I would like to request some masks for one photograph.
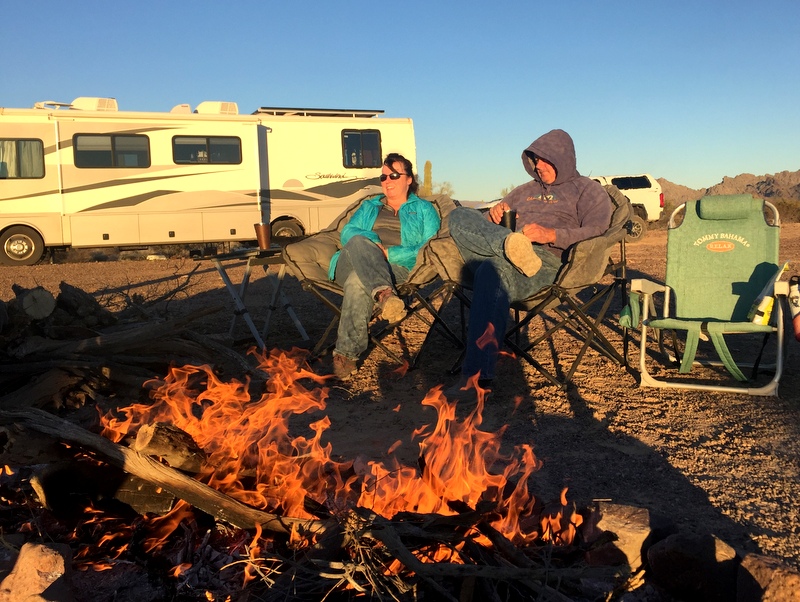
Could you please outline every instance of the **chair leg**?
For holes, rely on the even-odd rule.
[[[423,352],[426,348],[436,329],[458,348],[464,347],[464,343],[443,319],[440,313],[453,297],[453,288],[445,285],[426,298],[418,292],[413,293],[419,305],[413,314],[429,326],[428,330],[422,344],[417,352],[413,357],[411,363],[411,369],[416,368],[419,360]],[[433,321],[429,320],[419,312],[424,307],[433,317]],[[437,296],[441,296],[442,299],[437,310],[431,301]]]
[[[581,363],[589,347],[622,366],[626,365],[626,358],[618,352],[599,328],[607,313],[614,295],[614,289],[622,285],[625,281],[618,280],[598,291],[587,302],[580,304],[565,290],[557,288],[533,309],[506,334],[505,343],[555,384],[563,387],[572,380],[575,372]],[[570,329],[577,338],[583,340],[581,348],[565,376],[563,382],[559,380],[531,357],[530,350],[540,343],[551,338],[554,333],[562,329]],[[553,326],[524,346],[516,344],[516,340],[512,340],[511,333],[517,338],[524,327],[537,315],[555,300],[560,304],[551,310],[558,316]],[[595,318],[587,312],[602,300],[603,302]],[[628,343],[624,339],[623,346]]]

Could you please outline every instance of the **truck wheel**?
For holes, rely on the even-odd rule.
[[[293,238],[302,237],[304,233],[303,229],[299,222],[293,219],[283,219],[274,222],[271,227],[272,238]]]
[[[647,223],[640,215],[635,215],[630,219],[629,232],[625,240],[632,242],[636,242],[643,239],[647,230]]]
[[[34,230],[26,226],[11,226],[0,235],[0,265],[25,266],[33,265],[41,259],[44,253],[44,243],[42,237]]]

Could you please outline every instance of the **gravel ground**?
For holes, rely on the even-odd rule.
[[[567,392],[551,386],[528,366],[509,358],[501,363],[493,397],[484,414],[484,429],[495,430],[507,424],[503,442],[509,451],[519,443],[531,443],[544,467],[533,477],[533,490],[546,500],[556,497],[564,486],[569,487],[568,497],[582,506],[600,499],[643,507],[686,532],[712,533],[741,550],[760,551],[800,569],[800,525],[796,500],[800,499],[800,420],[799,345],[790,336],[788,360],[778,398],[762,398],[733,394],[639,388],[634,371],[618,367],[590,352]],[[243,352],[251,342],[241,322],[229,333],[232,304],[212,263],[176,257],[161,261],[129,260],[85,261],[108,256],[83,252],[55,258],[57,262],[22,268],[0,267],[0,295],[5,301],[13,297],[10,285],[43,286],[56,293],[62,280],[91,293],[114,310],[157,298],[183,284],[187,289],[150,309],[168,315],[187,313],[202,307],[219,306],[224,310],[197,323],[195,329],[224,340]],[[327,436],[338,456],[384,459],[395,440],[401,442],[394,454],[404,463],[415,463],[418,450],[410,433],[433,419],[431,409],[419,403],[431,388],[454,381],[447,371],[458,352],[437,335],[418,368],[400,377],[381,351],[371,351],[352,383],[330,387],[327,413],[332,420]],[[633,278],[640,274],[663,278],[665,231],[652,231],[642,242],[628,246],[628,261]],[[318,338],[326,324],[327,312],[289,276],[284,287],[311,337]],[[289,348],[302,342],[285,313],[277,312],[267,340],[270,347]],[[547,365],[568,360],[576,351],[575,342],[559,334],[550,349],[536,357]],[[249,305],[257,318],[265,308],[269,284],[260,269],[253,273]],[[418,345],[423,332],[419,322],[409,321],[388,341],[397,350]],[[782,259],[793,261],[800,255],[800,224],[785,225],[782,242]],[[230,266],[229,273],[237,283],[245,269],[242,263]],[[639,340],[635,337],[629,355],[635,364]],[[325,360],[312,367],[325,373]],[[619,331],[612,330],[609,337],[619,342]],[[454,309],[446,313],[455,321]]]

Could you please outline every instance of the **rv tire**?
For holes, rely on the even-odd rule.
[[[271,230],[272,238],[295,238],[302,237],[304,233],[302,226],[296,219],[280,219],[272,223]]]
[[[0,264],[5,265],[27,266],[36,264],[42,257],[44,253],[44,242],[38,232],[27,226],[12,226],[4,231],[0,236]]]

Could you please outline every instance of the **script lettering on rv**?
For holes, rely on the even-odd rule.
[[[323,173],[317,172],[318,173],[306,175],[306,179],[312,180],[325,179],[348,179],[351,177],[346,174]]]

